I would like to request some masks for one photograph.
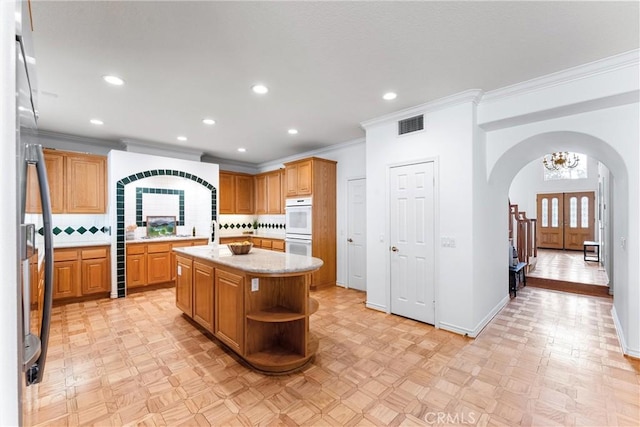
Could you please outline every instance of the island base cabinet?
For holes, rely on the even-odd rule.
[[[316,353],[319,341],[309,332],[309,315],[317,309],[317,301],[309,298],[311,271],[300,272],[254,273],[208,261],[205,257],[190,256],[188,248],[176,248],[176,263],[177,278],[176,289],[176,306],[188,316],[212,333],[215,338],[246,361],[255,369],[267,373],[284,374],[292,372],[306,365]]]
[[[215,314],[216,318],[214,335],[241,355],[243,351],[243,332],[244,320],[243,311],[244,305],[243,300],[244,276],[220,269],[216,269],[215,284]]]
[[[193,317],[192,286],[192,277],[193,261],[188,258],[176,255],[176,306],[190,317]]]
[[[193,267],[193,319],[210,332],[214,333],[214,293],[213,289],[214,281],[214,269],[211,265],[198,262],[194,262]]]

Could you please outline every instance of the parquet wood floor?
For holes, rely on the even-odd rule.
[[[640,361],[622,357],[610,313],[610,299],[567,294],[526,287],[519,292],[474,341],[411,320],[366,309],[362,292],[337,288],[325,289],[314,293],[321,306],[311,319],[311,329],[320,340],[316,359],[301,372],[282,376],[266,376],[252,371],[181,315],[174,305],[174,289],[162,289],[131,295],[124,299],[91,301],[55,307],[46,375],[42,383],[28,388],[24,425],[38,426],[119,425],[164,426],[296,426],[438,425],[523,426],[639,425]]]

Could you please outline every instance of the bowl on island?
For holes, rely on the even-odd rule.
[[[231,252],[235,255],[240,255],[249,253],[253,246],[252,242],[247,241],[243,241],[245,242],[235,242],[227,244],[227,246]]]

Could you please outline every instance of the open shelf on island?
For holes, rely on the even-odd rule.
[[[291,349],[277,345],[265,349],[259,352],[248,354],[245,358],[249,363],[257,369],[273,373],[284,373],[295,370],[306,364],[315,354],[318,348],[318,339],[310,333],[306,354],[292,353]]]
[[[304,313],[291,312],[291,310],[285,307],[280,306],[276,306],[265,309],[247,314],[247,318],[253,320],[263,322],[286,322],[293,321],[306,318]]]

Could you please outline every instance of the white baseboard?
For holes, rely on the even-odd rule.
[[[385,306],[367,301],[366,303],[366,307],[372,309],[379,311],[385,312],[386,314],[387,310],[387,307]]]
[[[614,305],[612,308],[611,313],[613,319],[616,332],[621,348],[623,354],[629,356],[636,358],[640,358],[640,351],[631,349],[628,347],[624,336],[622,327],[619,321],[618,315]]]
[[[477,337],[482,330],[509,301],[510,299],[509,295],[506,295],[482,320],[478,323],[474,329],[470,329],[462,327],[446,322],[439,322],[438,327],[445,330],[474,338]]]

